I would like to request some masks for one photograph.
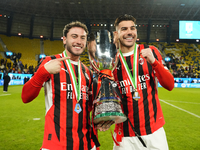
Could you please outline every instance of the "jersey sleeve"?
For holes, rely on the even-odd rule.
[[[23,102],[26,103],[30,102],[37,97],[42,87],[44,82],[48,80],[50,77],[50,76],[49,72],[45,69],[44,64],[48,62],[51,59],[47,58],[43,60],[42,60],[37,67],[38,67],[37,71],[35,72],[33,76],[29,81],[25,83],[22,89],[22,92],[21,97]]]
[[[161,86],[170,91],[174,88],[174,78],[172,74],[171,74],[167,68],[168,67],[164,67],[164,62],[160,53],[158,49],[153,46],[150,46],[150,48],[151,48],[155,58],[157,59],[155,61],[152,65],[153,69],[155,73],[155,75],[158,79],[158,80],[161,85]]]

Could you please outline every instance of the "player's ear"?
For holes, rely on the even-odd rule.
[[[115,43],[118,39],[118,35],[117,31],[115,31],[113,33],[113,37]]]
[[[118,31],[114,31],[113,33],[114,37],[116,36],[117,32]]]
[[[63,43],[65,46],[66,42],[66,38],[67,37],[63,36]]]

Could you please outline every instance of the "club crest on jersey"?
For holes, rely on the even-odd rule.
[[[142,65],[144,64],[144,59],[142,58],[139,59],[139,64]]]

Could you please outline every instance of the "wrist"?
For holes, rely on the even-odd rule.
[[[155,59],[153,63],[150,65],[154,68],[160,63]]]
[[[154,63],[156,59],[154,57],[153,60],[149,63],[153,64]]]

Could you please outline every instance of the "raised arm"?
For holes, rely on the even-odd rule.
[[[159,82],[162,86],[163,87],[168,90],[171,91],[174,87],[174,78],[172,74],[170,73],[168,69],[165,69],[165,68],[159,61],[155,60],[155,61],[152,65],[153,68],[155,72],[156,77],[157,77]]]
[[[37,97],[42,87],[44,82],[48,80],[50,78],[50,74],[56,74],[60,72],[61,68],[61,61],[68,59],[70,58],[68,57],[62,57],[64,58],[59,58],[52,60],[48,61],[50,62],[45,62],[42,64],[41,64],[39,68],[32,78],[27,82],[26,83],[23,87],[21,97],[23,102],[26,103],[30,102]]]
[[[162,57],[157,49],[153,46],[152,46],[149,48],[142,49],[140,54],[150,63],[153,69],[158,80],[162,86],[163,87],[168,90],[171,91],[174,87],[174,78],[172,74],[171,74],[167,68],[166,69],[162,63]],[[157,59],[155,58],[153,52],[152,52],[153,50],[157,57]]]
[[[41,89],[43,84],[50,76],[49,72],[46,70],[44,66],[41,66],[30,80],[24,84],[22,91],[21,97],[23,102],[26,103],[30,102],[37,97]]]

